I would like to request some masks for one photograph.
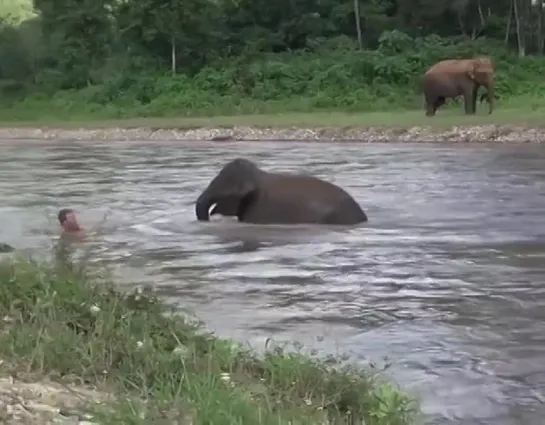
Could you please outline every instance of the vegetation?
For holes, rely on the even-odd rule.
[[[33,127],[64,129],[131,128],[174,129],[217,128],[231,128],[235,126],[246,126],[257,128],[325,127],[343,129],[362,127],[387,128],[395,128],[402,129],[414,127],[429,127],[435,130],[446,130],[459,125],[475,126],[488,125],[508,125],[526,126],[532,128],[543,128],[545,124],[543,117],[545,110],[524,105],[519,108],[500,109],[490,116],[484,110],[473,116],[463,116],[460,110],[451,109],[440,114],[431,120],[420,111],[369,112],[365,113],[323,112],[300,113],[262,114],[203,117],[167,117],[108,119],[97,120],[96,116],[90,115],[64,120],[52,115],[41,116],[35,119],[15,122],[18,128]],[[0,122],[0,127],[13,127],[14,121]]]
[[[542,0],[311,0],[269,2],[258,0],[14,0],[0,6],[0,87],[0,121],[120,119],[135,117],[193,117],[336,111],[346,113],[380,111],[421,110],[420,77],[427,67],[440,59],[484,55],[492,57],[497,67],[498,109],[516,109],[523,106],[525,111],[540,111],[545,108],[544,56],[545,10]]]
[[[114,393],[118,397],[116,404],[95,412],[101,424],[234,424],[238,425],[275,424],[338,424],[399,425],[415,423],[418,405],[388,382],[380,379],[377,371],[329,365],[314,358],[272,346],[261,357],[230,341],[219,339],[203,330],[199,325],[172,313],[153,296],[139,291],[132,294],[118,292],[104,279],[76,267],[68,268],[69,262],[55,265],[20,259],[0,262],[0,309],[3,318],[0,342],[1,372],[21,371],[39,376],[47,375],[74,379],[95,384]]]

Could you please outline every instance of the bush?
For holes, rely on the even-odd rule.
[[[15,104],[4,114],[7,119],[72,118],[84,118],[89,115],[98,118],[154,117],[229,115],[280,112],[303,112],[324,110],[353,111],[372,111],[422,108],[420,87],[421,76],[427,67],[439,60],[447,58],[465,58],[480,55],[490,56],[495,62],[497,71],[496,84],[502,103],[516,102],[517,97],[530,98],[532,103],[539,102],[545,92],[545,85],[541,76],[545,58],[528,57],[520,58],[507,51],[500,43],[483,40],[458,42],[433,36],[414,39],[403,33],[396,30],[382,33],[377,50],[359,50],[353,42],[342,37],[328,41],[311,52],[305,51],[254,56],[250,59],[223,60],[203,68],[194,75],[160,75],[122,74],[78,91],[60,91],[51,96],[40,94],[32,95]]]

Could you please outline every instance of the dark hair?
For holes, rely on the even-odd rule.
[[[69,208],[64,208],[66,209],[61,209],[58,213],[58,219],[61,225],[66,220],[66,216],[70,213],[71,213],[75,212],[73,210]]]

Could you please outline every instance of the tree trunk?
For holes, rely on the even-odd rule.
[[[543,0],[540,0],[538,10],[539,10],[537,35],[537,53],[540,55],[544,54],[543,53],[543,26],[545,19],[545,9],[543,6]]]
[[[363,43],[362,39],[361,22],[360,15],[359,0],[354,0],[354,7],[355,21],[357,33],[359,48],[363,50]]]
[[[174,35],[172,35],[171,38],[171,67],[172,75],[176,75],[176,47]]]
[[[484,15],[482,9],[480,0],[478,2],[478,10],[481,23],[481,26],[484,27],[485,25],[485,20]]]
[[[464,23],[463,18],[461,13],[457,13],[458,23],[460,30],[462,34],[466,35],[466,29]]]
[[[514,0],[510,2],[509,15],[506,27],[504,42],[505,45],[508,45],[509,40],[510,36],[511,26],[513,12],[513,8]]]
[[[519,0],[512,0],[513,4],[513,8],[515,17],[517,37],[518,47],[518,53],[519,57],[524,57],[526,53],[525,45],[526,43],[525,25],[524,24],[520,9]]]

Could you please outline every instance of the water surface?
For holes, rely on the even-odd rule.
[[[514,425],[542,423],[545,395],[545,148],[534,145],[505,146],[356,144],[266,143],[56,142],[0,142],[1,240],[24,250],[39,251],[50,246],[57,231],[56,211],[69,205],[81,212],[81,220],[87,227],[100,226],[94,249],[95,257],[109,262],[128,285],[152,281],[169,301],[191,309],[220,335],[238,338],[261,348],[266,338],[297,340],[324,353],[350,352],[354,361],[379,361],[386,355],[395,363],[389,372],[402,386],[419,392],[429,423]],[[306,226],[291,228],[242,225],[230,219],[198,224],[194,212],[194,200],[225,162],[240,156],[256,161],[269,170],[310,172],[345,187],[362,205],[371,219],[368,224],[348,229],[331,229]]]

